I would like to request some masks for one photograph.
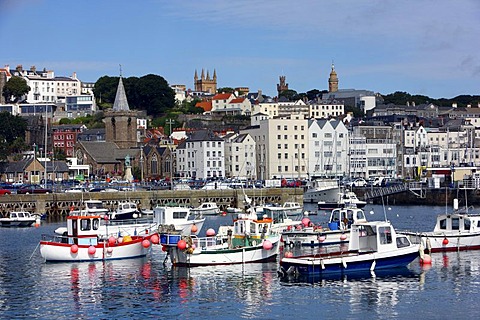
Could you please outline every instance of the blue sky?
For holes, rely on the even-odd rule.
[[[250,0],[226,1],[95,0],[70,1],[38,0],[0,0],[0,66],[8,64],[12,68],[21,63],[25,69],[33,65],[40,69],[54,70],[56,75],[71,75],[74,71],[82,81],[95,82],[101,75],[118,76],[121,63],[124,77],[141,76],[152,73],[163,76],[170,84],[183,84],[192,89],[194,71],[217,69],[218,87],[249,87],[251,91],[261,90],[266,94],[275,96],[279,75],[285,75],[289,88],[301,93],[312,89],[327,90],[332,60],[338,75],[340,89],[366,89],[385,94],[401,91],[438,98],[451,98],[461,94],[479,95],[480,69],[480,0],[349,0],[337,1],[305,0],[289,1],[285,0],[267,1]]]

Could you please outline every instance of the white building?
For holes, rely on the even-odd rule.
[[[320,100],[319,102],[311,103],[309,106],[309,118],[322,119],[336,118],[344,114],[344,104],[334,100],[332,101],[324,101]]]
[[[177,165],[176,169],[179,174],[184,177],[189,177],[197,179],[220,178],[225,177],[224,146],[224,139],[215,136],[212,132],[205,130],[190,133],[189,137],[181,143],[176,150]]]
[[[252,107],[252,114],[256,114],[260,113],[266,115],[270,118],[277,117],[279,114],[279,105],[278,103],[270,102],[262,102],[264,103],[253,104]]]
[[[278,118],[261,120],[259,126],[252,127],[241,131],[241,133],[248,133],[252,136],[256,143],[256,151],[257,157],[256,161],[257,167],[257,175],[258,179],[290,178],[307,177],[308,157],[308,121],[301,116],[297,116],[290,118]]]
[[[230,133],[224,137],[225,143],[225,176],[229,178],[250,179],[257,179],[256,168],[256,142],[250,134]]]
[[[308,146],[309,150],[308,167],[308,173],[310,177],[329,176],[344,176],[347,171],[348,155],[348,129],[341,120],[310,120],[308,128]]]

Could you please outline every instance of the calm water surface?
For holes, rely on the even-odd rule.
[[[390,273],[328,279],[279,280],[276,273],[278,264],[273,263],[238,266],[204,267],[188,269],[163,266],[164,254],[159,246],[155,246],[146,258],[100,263],[75,263],[46,264],[42,262],[37,246],[42,233],[52,233],[54,229],[65,224],[46,222],[40,228],[16,229],[0,228],[0,319],[32,318],[51,319],[137,319],[141,318],[200,319],[413,319],[421,318],[436,319],[478,319],[476,309],[480,296],[480,251],[442,254],[434,254],[432,266],[423,270],[416,259],[408,268]],[[415,207],[391,206],[386,207],[369,205],[365,209],[370,220],[380,220],[387,216],[397,229],[424,231],[433,230],[436,214],[445,212],[445,207]],[[204,229],[232,222],[230,217],[209,217]],[[316,222],[325,222],[329,214],[320,212],[309,217]]]

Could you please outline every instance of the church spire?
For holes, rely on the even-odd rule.
[[[113,106],[113,111],[130,111],[124,87],[122,79],[122,75],[121,64],[120,66],[120,72],[119,83],[117,89],[115,100]]]

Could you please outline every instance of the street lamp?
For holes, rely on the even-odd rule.
[[[141,177],[141,181],[139,182],[143,183],[144,177],[144,170],[143,166],[144,160],[143,151],[143,147],[141,147],[141,154],[139,162],[140,161]]]

